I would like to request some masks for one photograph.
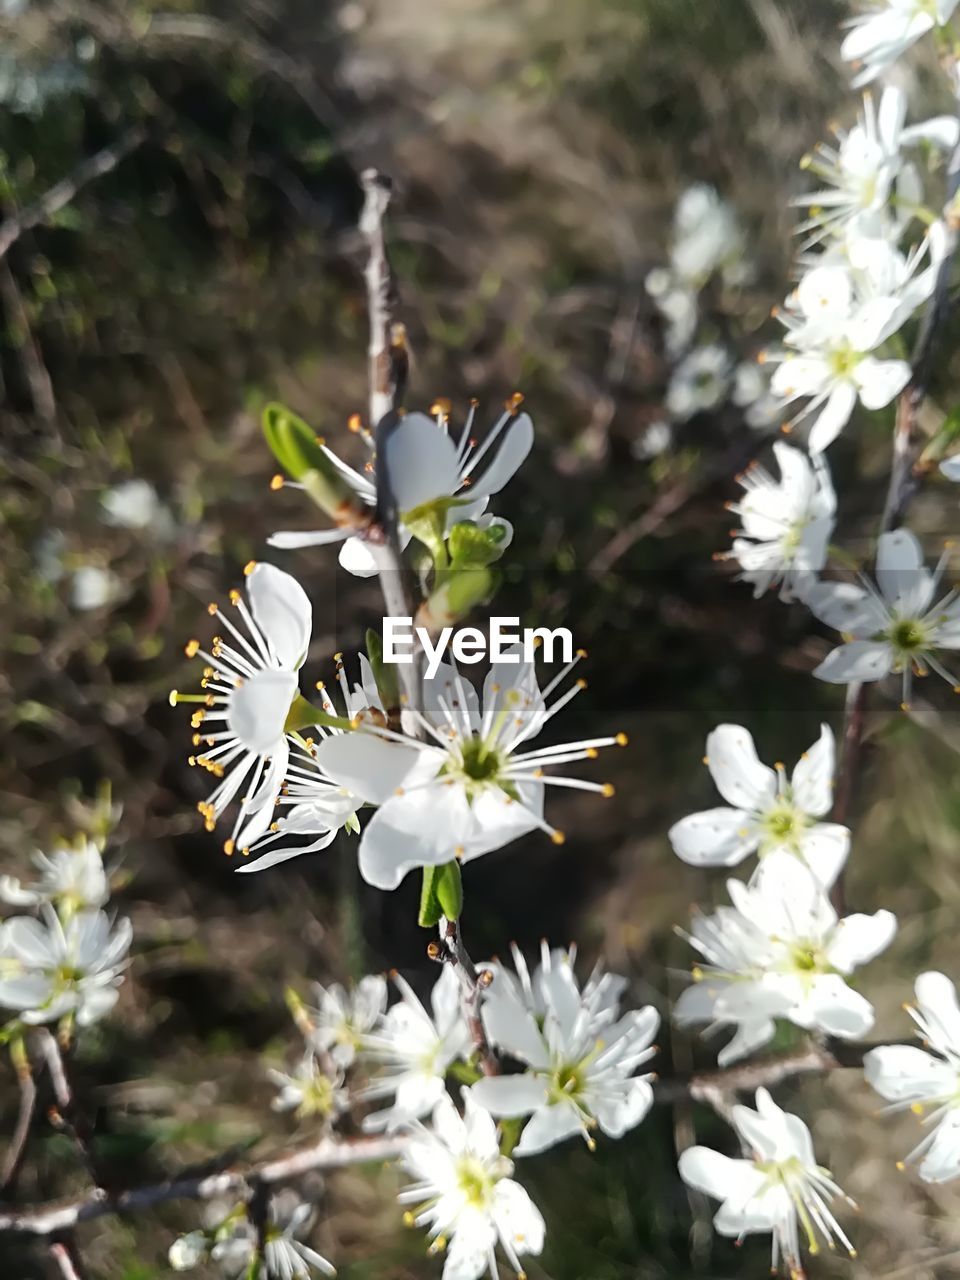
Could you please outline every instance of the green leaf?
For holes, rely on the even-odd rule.
[[[388,712],[400,707],[400,695],[398,675],[396,665],[392,663],[385,664],[383,660],[382,634],[370,627],[366,633],[366,649],[383,707]]]
[[[294,480],[300,483],[313,501],[341,527],[359,529],[369,524],[369,513],[356,492],[324,451],[323,443],[303,420],[279,403],[273,402],[265,407],[262,417],[264,436],[277,461]]]
[[[455,860],[441,866],[423,868],[423,879],[418,922],[422,928],[435,928],[442,916],[454,921],[459,918],[463,903],[462,882],[459,863]]]

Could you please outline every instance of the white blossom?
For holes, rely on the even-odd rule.
[[[741,1058],[768,1042],[775,1032],[775,1018],[784,1018],[803,1028],[845,1038],[857,1038],[869,1030],[874,1020],[873,1005],[846,983],[848,975],[885,949],[896,932],[896,918],[887,910],[838,918],[822,886],[794,856],[769,854],[750,887],[732,879],[726,883],[732,906],[722,906],[712,915],[694,914],[688,939],[705,963],[693,970],[694,983],[682,993],[674,1008],[674,1019],[681,1025],[700,1023],[736,1027],[736,1036],[718,1055],[721,1066]]]
[[[717,408],[725,401],[730,385],[732,366],[730,356],[726,349],[717,344],[710,344],[694,350],[679,363],[672,373],[665,400],[665,407],[674,420],[684,421],[699,413]]]
[[[795,198],[793,203],[810,209],[810,218],[799,230],[812,232],[808,244],[828,234],[844,236],[850,228],[895,240],[922,195],[917,169],[903,157],[904,148],[925,140],[951,150],[956,144],[959,130],[956,117],[938,117],[913,126],[906,127],[907,99],[901,88],[892,85],[885,87],[878,107],[871,93],[864,94],[862,115],[851,130],[837,129],[837,146],[821,144],[804,161],[804,167],[825,183],[826,188]]]
[[[411,868],[444,864],[455,859],[467,862],[537,828],[546,831],[558,844],[565,838],[543,818],[544,785],[548,784],[611,795],[611,785],[545,773],[548,768],[595,756],[599,748],[627,741],[622,734],[521,751],[585,684],[580,680],[548,706],[547,699],[583,654],[579,654],[540,691],[534,665],[521,660],[518,648],[490,668],[484,684],[482,715],[476,692],[453,667],[443,664],[435,678],[424,681],[424,711],[413,717],[425,735],[422,740],[373,726],[324,739],[317,747],[317,759],[328,775],[364,800],[380,806],[363,831],[359,852],[360,871],[367,882],[381,889],[394,889]]]
[[[416,1206],[407,1213],[410,1224],[427,1228],[432,1252],[446,1251],[442,1280],[477,1280],[485,1274],[496,1280],[499,1275],[495,1252],[498,1244],[520,1280],[525,1280],[520,1258],[523,1254],[540,1255],[546,1230],[541,1215],[522,1186],[511,1178],[513,1163],[500,1153],[495,1124],[491,1116],[465,1092],[463,1118],[458,1113],[451,1099],[445,1095],[435,1105],[430,1130],[420,1124],[414,1126],[402,1158],[405,1169],[416,1181],[400,1193],[401,1203]]]
[[[289,735],[290,754],[276,803],[278,813],[266,832],[247,844],[244,854],[256,855],[255,860],[241,864],[236,870],[242,873],[258,872],[302,855],[320,851],[331,844],[340,830],[360,831],[357,810],[362,802],[350,790],[334,781],[318,762],[315,740],[344,733],[343,728],[318,724],[311,726],[309,739],[297,734]],[[323,711],[328,715],[354,724],[386,725],[386,715],[371,665],[365,655],[360,655],[361,682],[351,688],[345,674],[342,656],[336,656],[337,679],[345,709],[345,716],[341,716],[324,683],[317,684]],[[276,845],[294,837],[294,843]]]
[[[679,858],[695,866],[734,866],[756,851],[762,860],[772,853],[791,855],[805,865],[825,888],[834,883],[849,853],[850,831],[840,824],[819,821],[832,808],[835,761],[834,733],[824,724],[817,742],[802,755],[789,779],[782,763],[772,769],[760,762],[750,733],[740,725],[720,725],[707,736],[705,762],[721,795],[730,805],[692,814],[673,825],[667,834]]]
[[[271,1105],[273,1110],[280,1112],[295,1111],[299,1117],[329,1120],[348,1108],[349,1102],[346,1092],[342,1088],[342,1077],[331,1078],[321,1067],[313,1048],[308,1048],[290,1074],[272,1068],[268,1070],[268,1075],[278,1092]]]
[[[199,655],[207,665],[201,685],[205,692],[197,695],[171,693],[171,703],[199,703],[192,719],[195,746],[204,749],[190,761],[212,773],[220,781],[207,800],[197,805],[209,828],[238,795],[242,796],[239,812],[224,850],[245,849],[266,833],[273,818],[274,804],[287,771],[290,749],[284,726],[291,707],[299,692],[298,672],[306,656],[312,629],[312,607],[301,585],[291,576],[268,564],[255,564],[246,579],[249,609],[238,591],[231,592],[231,602],[247,635],[214,603],[207,609],[230,637],[215,636],[209,654],[194,639],[186,646],[189,657]]]
[[[690,286],[700,289],[716,271],[721,270],[727,283],[741,283],[743,275],[744,237],[733,208],[709,184],[695,183],[683,193],[676,205],[670,263],[675,277]]]
[[[841,57],[860,68],[853,82],[856,87],[870,82],[891,65],[920,38],[936,26],[945,26],[952,16],[958,0],[873,0],[865,12],[849,21],[851,29],[841,45]]]
[[[734,536],[731,555],[741,565],[740,579],[753,583],[755,597],[779,583],[781,599],[790,600],[797,594],[797,588],[810,574],[819,572],[826,564],[829,544],[834,528],[836,497],[826,462],[819,454],[812,460],[803,452],[778,440],[772,447],[781,474],[778,480],[756,461],[737,479],[747,495],[737,503],[730,504],[730,509],[740,516],[741,528]]]
[[[91,564],[78,567],[72,574],[70,600],[73,608],[85,612],[102,608],[116,601],[122,593],[122,584],[118,577],[112,570]]]
[[[206,1233],[202,1231],[193,1231],[177,1238],[171,1245],[168,1251],[168,1260],[172,1269],[176,1271],[191,1270],[207,1259],[210,1248],[210,1242]]]
[[[311,1206],[303,1204],[286,1213],[271,1201],[262,1257],[264,1280],[309,1280],[316,1273],[325,1276],[335,1276],[336,1270],[328,1260],[295,1237],[314,1215]],[[258,1256],[257,1233],[247,1218],[241,1218],[233,1221],[231,1233],[214,1245],[210,1256],[239,1280],[249,1274],[250,1265]]]
[[[116,527],[138,530],[151,528],[157,536],[169,535],[173,524],[169,511],[161,502],[154,487],[147,481],[141,478],[134,478],[116,485],[105,492],[100,499],[103,519],[106,523]]]
[[[956,689],[958,681],[936,656],[939,650],[960,649],[960,600],[954,590],[935,602],[936,593],[949,554],[945,552],[933,573],[925,568],[920,543],[910,531],[901,529],[881,535],[878,541],[876,568],[877,588],[863,576],[861,582],[821,581],[804,594],[805,603],[820,620],[841,633],[844,643],[830,652],[813,674],[829,683],[874,682],[892,673],[902,675],[902,702],[908,706],[914,674],[923,675],[932,670]]]
[[[514,1150],[517,1156],[538,1153],[579,1132],[591,1148],[595,1145],[591,1132],[598,1127],[610,1137],[618,1138],[642,1121],[653,1102],[650,1074],[634,1074],[656,1053],[652,1045],[660,1020],[652,1006],[619,1015],[619,994],[625,980],[596,973],[581,994],[569,955],[543,946],[542,961],[532,984],[521,954],[514,948],[518,978],[499,965],[488,965],[494,976],[480,1010],[489,1041],[526,1065],[522,1075],[501,1075],[482,1079],[471,1088],[473,1099],[495,1116],[530,1117]]]
[[[448,414],[439,406],[434,417],[418,412],[407,413],[387,439],[385,464],[400,520],[399,533],[401,548],[406,548],[412,535],[404,517],[412,521],[433,509],[447,534],[454,523],[481,518],[489,500],[506,485],[529,454],[533,441],[533,424],[528,414],[517,412],[521,399],[515,397],[479,445],[474,436],[476,407],[472,405],[458,439],[452,438]],[[268,539],[269,544],[282,550],[344,542],[340,555],[341,566],[360,577],[376,574],[378,565],[364,540],[347,529],[336,528],[312,532],[278,532]],[[324,445],[323,451],[353,489],[361,503],[373,509],[378,499],[374,480],[348,466]],[[368,431],[361,435],[373,455],[374,440]],[[486,465],[478,476],[476,470],[485,461]],[[365,469],[373,472],[372,460]]]
[[[744,410],[744,420],[750,428],[759,431],[767,430],[780,423],[783,415],[783,402],[771,392],[769,374],[757,360],[748,360],[740,363],[735,369],[733,386],[730,394],[733,403]]]
[[[889,1111],[909,1110],[921,1118],[928,1133],[906,1157],[907,1162],[917,1162],[921,1179],[931,1183],[942,1183],[960,1176],[960,1009],[954,984],[940,972],[925,972],[917,978],[915,986],[917,1007],[905,1006],[919,1029],[926,1050],[906,1045],[881,1046],[868,1052],[864,1058],[865,1079],[891,1104]]]
[[[461,1013],[459,983],[452,967],[444,966],[431,992],[431,1016],[407,982],[398,974],[392,976],[402,999],[387,1011],[376,1030],[363,1036],[362,1053],[382,1066],[382,1073],[360,1092],[359,1097],[369,1099],[393,1098],[392,1107],[368,1115],[363,1122],[366,1130],[392,1130],[412,1119],[426,1115],[444,1094],[447,1070],[452,1063],[467,1056],[471,1045],[470,1035]]]
[[[313,1025],[310,1038],[320,1051],[328,1054],[338,1067],[345,1069],[353,1063],[366,1035],[376,1028],[386,1008],[387,1000],[387,983],[382,975],[367,975],[350,991],[337,983],[326,987],[314,984],[315,1004],[307,1010]]]
[[[106,1015],[115,1005],[132,937],[130,921],[124,918],[114,924],[103,911],[81,911],[62,921],[48,905],[42,906],[43,921],[27,917],[16,917],[4,925],[4,963],[0,973],[0,1006],[16,1010],[25,1023],[38,1024],[56,1020],[66,1015],[74,1015],[80,1026],[90,1025]]]
[[[776,1106],[766,1088],[756,1092],[756,1110],[740,1104],[732,1107],[732,1120],[742,1144],[752,1153],[749,1159],[733,1159],[704,1146],[692,1146],[680,1154],[679,1172],[689,1186],[723,1202],[713,1221],[718,1234],[739,1240],[748,1234],[772,1233],[771,1268],[775,1274],[783,1259],[793,1280],[803,1280],[804,1273],[801,1261],[801,1228],[809,1253],[818,1254],[821,1241],[832,1248],[836,1239],[855,1257],[855,1251],[829,1206],[837,1197],[856,1207],[833,1180],[830,1172],[817,1164],[809,1130],[802,1120]]]
[[[93,841],[85,841],[78,847],[63,846],[47,854],[38,851],[32,858],[38,877],[33,883],[24,884],[15,877],[7,875],[0,877],[0,899],[12,905],[23,907],[37,906],[44,902],[51,902],[58,906],[62,914],[104,906],[109,897],[110,888],[99,848]]]
[[[788,350],[775,357],[780,360],[771,382],[772,391],[787,404],[800,400],[808,401],[795,421],[810,420],[808,443],[812,454],[826,450],[847,423],[858,399],[867,409],[882,409],[903,389],[910,377],[910,365],[902,359],[881,359],[872,354],[906,319],[902,297],[878,297],[867,285],[863,274],[854,275],[849,266],[829,265],[814,268],[804,276],[781,317],[788,330]]]

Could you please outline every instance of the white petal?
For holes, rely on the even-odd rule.
[[[936,1129],[934,1139],[919,1166],[919,1172],[922,1179],[930,1183],[942,1183],[953,1179],[960,1175],[960,1110],[953,1109],[945,1115]]]
[[[293,549],[306,548],[340,542],[349,536],[349,530],[336,528],[331,530],[313,531],[280,531],[267,538],[268,545],[280,549]]]
[[[959,1082],[957,1068],[915,1046],[895,1045],[878,1047],[864,1054],[864,1078],[882,1097],[892,1102],[907,1102],[929,1097],[948,1096],[956,1092]]]
[[[801,1026],[819,1029],[833,1035],[845,1038],[857,1038],[866,1034],[874,1024],[874,1008],[860,993],[847,986],[840,974],[828,974],[816,978],[808,998],[802,1007],[793,1011],[792,1018]]]
[[[462,786],[439,783],[399,796],[394,796],[377,811],[364,830],[359,849],[360,870],[364,879],[375,887],[387,890],[396,888],[408,872],[415,867],[441,865],[455,859],[457,849],[464,844],[464,833],[470,829],[471,813]]]
[[[708,735],[706,747],[708,767],[719,792],[728,803],[736,808],[755,810],[765,808],[777,794],[777,783],[775,771],[759,762],[751,735],[743,726],[724,724],[719,726]]]
[[[885,407],[905,388],[911,376],[910,364],[902,360],[880,360],[873,357],[866,357],[857,364],[855,374],[861,402],[868,410],[876,410]]]
[[[498,1117],[516,1117],[528,1115],[547,1105],[547,1087],[543,1079],[527,1074],[521,1075],[487,1077],[475,1083],[470,1089],[470,1093],[476,1103]]]
[[[345,570],[358,577],[371,577],[376,575],[378,571],[377,562],[367,542],[362,538],[355,536],[351,536],[344,541],[339,554],[339,563]]]
[[[312,628],[312,607],[306,593],[296,579],[272,565],[260,562],[255,566],[247,581],[247,592],[254,620],[263,633],[280,666],[287,671],[296,670],[303,664],[309,644]]]
[[[704,1146],[692,1146],[680,1153],[678,1164],[680,1176],[687,1185],[719,1200],[749,1201],[765,1180],[751,1161],[731,1158]]]
[[[545,1225],[542,1216],[523,1187],[514,1180],[505,1178],[498,1182],[494,1191],[493,1220],[502,1239],[510,1242],[518,1254],[539,1255],[542,1251],[545,1238]]]
[[[835,648],[812,673],[819,679],[832,683],[866,682],[879,680],[888,675],[892,668],[893,657],[890,647],[884,644],[867,641],[854,641]]]
[[[534,436],[533,424],[528,414],[524,413],[506,430],[505,437],[494,446],[495,458],[484,473],[468,489],[467,494],[475,501],[494,495],[505,486],[525,460],[532,447]]]
[[[496,1231],[494,1225],[486,1215],[475,1210],[467,1210],[458,1216],[455,1232],[446,1252],[441,1280],[478,1280],[488,1269],[490,1253],[496,1243]]]
[[[818,823],[803,834],[799,842],[802,859],[824,889],[832,887],[845,864],[849,855],[851,836],[850,830],[840,824]]]
[[[919,576],[925,574],[923,553],[919,541],[910,530],[898,529],[881,535],[878,541],[876,564],[876,578],[884,597],[891,606],[896,605],[903,597],[913,595]]]
[[[834,387],[811,427],[808,438],[808,446],[811,454],[820,454],[835,440],[849,420],[857,398],[857,389],[852,383],[844,382]]]
[[[509,987],[502,972],[494,971],[495,975],[481,1006],[481,1014],[484,1026],[491,1042],[522,1062],[534,1067],[546,1068],[549,1064],[549,1056],[545,1047],[542,1034],[531,1011],[521,1004]]]
[[[514,1149],[514,1154],[518,1156],[537,1154],[577,1133],[582,1132],[582,1122],[573,1106],[563,1103],[556,1103],[544,1107],[535,1112],[524,1128],[520,1141]]]
[[[456,458],[456,448],[447,433],[431,418],[421,413],[409,413],[388,437],[384,446],[386,466],[398,511],[402,514],[431,501],[452,496],[458,487],[459,479]]]
[[[833,967],[846,974],[875,957],[889,945],[895,935],[897,925],[896,918],[890,911],[882,910],[872,915],[858,913],[847,916],[838,922],[827,947],[826,954]]]
[[[612,1138],[619,1138],[643,1120],[653,1103],[653,1091],[650,1083],[640,1078],[632,1080],[624,1096],[594,1098],[588,1094],[588,1101],[602,1131]]]
[[[915,991],[919,1007],[926,1021],[928,1038],[935,1047],[949,1053],[960,1054],[960,1009],[954,984],[943,973],[928,971],[919,975],[915,984]]]
[[[830,727],[823,723],[818,741],[803,754],[794,769],[791,780],[791,790],[794,802],[806,813],[815,816],[820,816],[828,812],[833,803],[833,781],[835,766],[835,739]]]
[[[946,459],[940,463],[939,470],[944,477],[953,482],[960,482],[960,454],[956,454],[951,457]]]
[[[324,772],[335,782],[369,803],[382,804],[394,795],[399,788],[432,766],[435,773],[443,761],[440,753],[434,755],[403,743],[386,740],[373,733],[357,731],[328,736],[317,743],[315,759]]]
[[[855,583],[827,581],[811,584],[804,596],[804,602],[821,621],[839,631],[861,637],[865,637],[884,629],[889,621],[889,615],[881,602],[871,593]]]
[[[284,725],[292,703],[298,691],[297,675],[291,671],[260,670],[255,672],[237,689],[230,695],[227,710],[229,727],[246,749],[262,756],[270,755],[283,741]]]
[[[760,835],[750,826],[750,815],[741,810],[723,807],[690,815],[673,825],[667,834],[675,853],[684,861],[693,866],[735,866],[758,848]]]

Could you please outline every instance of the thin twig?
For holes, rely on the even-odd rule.
[[[385,242],[384,221],[391,197],[390,180],[372,168],[360,175],[365,198],[359,228],[367,247],[367,260],[364,272],[369,316],[368,366],[369,370],[370,424],[377,434],[377,517],[367,543],[377,566],[386,616],[411,618],[412,614],[405,587],[396,526],[396,512],[383,448],[390,433],[395,429],[406,386],[408,362],[403,326],[395,322],[396,290]],[[420,707],[419,663],[399,664],[403,705],[415,711]]]
[[[392,1160],[401,1155],[408,1139],[400,1135],[346,1139],[326,1137],[309,1147],[261,1162],[200,1177],[186,1177],[113,1193],[98,1188],[72,1199],[0,1210],[0,1232],[14,1232],[43,1237],[60,1235],[85,1222],[112,1215],[133,1213],[176,1200],[205,1201],[222,1197],[250,1198],[258,1186],[271,1186],[292,1181],[312,1172],[334,1170],[369,1162]]]
[[[74,1250],[64,1242],[56,1242],[50,1245],[50,1253],[51,1257],[57,1265],[64,1280],[82,1280],[82,1274],[78,1266],[78,1260]]]
[[[72,1199],[0,1210],[0,1233],[12,1232],[42,1237],[60,1236],[73,1230],[77,1225],[106,1216],[130,1214],[176,1200],[204,1201],[232,1196],[250,1201],[259,1189],[291,1182],[309,1173],[395,1159],[403,1154],[408,1138],[402,1134],[348,1139],[326,1137],[311,1146],[264,1161],[195,1177],[187,1176],[112,1194],[99,1188]],[[866,1053],[877,1045],[870,1043],[830,1041],[827,1046],[811,1042],[801,1048],[717,1071],[659,1080],[654,1085],[655,1102],[671,1104],[685,1097],[715,1105],[718,1098],[727,1111],[733,1094],[774,1086],[791,1077],[861,1066]],[[447,942],[459,970],[477,975],[457,934]]]
[[[4,257],[14,242],[26,231],[49,220],[75,198],[80,189],[88,183],[112,170],[145,140],[146,130],[138,125],[130,128],[118,139],[81,163],[67,176],[58,182],[36,201],[26,206],[0,223],[0,258]]]
[[[17,1073],[20,1098],[17,1121],[0,1173],[0,1194],[5,1194],[15,1180],[22,1160],[25,1154],[27,1142],[36,1108],[37,1090],[30,1064],[28,1060],[18,1068]]]
[[[78,1105],[75,1093],[70,1083],[64,1056],[57,1038],[46,1028],[40,1028],[38,1035],[41,1050],[51,1079],[56,1105],[50,1114],[51,1122],[70,1136],[91,1179],[98,1187],[104,1180],[92,1148],[93,1126],[87,1116]]]
[[[41,350],[31,328],[28,312],[19,286],[8,262],[0,256],[0,294],[6,315],[8,336],[15,348],[23,375],[28,387],[34,413],[45,424],[55,423],[57,410],[52,380],[43,358]]]
[[[453,965],[461,988],[461,1005],[466,1023],[477,1051],[481,1069],[486,1077],[499,1074],[499,1062],[490,1045],[484,1028],[480,1011],[483,990],[489,979],[478,971],[465,947],[458,921],[449,920],[441,927],[440,938],[447,961]]]

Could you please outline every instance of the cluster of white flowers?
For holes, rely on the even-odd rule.
[[[676,206],[668,266],[653,268],[646,277],[646,290],[665,322],[664,348],[672,366],[664,403],[667,419],[653,424],[635,444],[635,456],[648,459],[666,451],[672,441],[672,424],[678,424],[731,403],[739,407],[749,425],[761,431],[774,425],[781,417],[778,402],[770,395],[769,378],[754,362],[737,363],[731,350],[718,337],[707,310],[701,306],[701,294],[712,281],[720,285],[722,294],[737,293],[755,274],[746,253],[746,238],[733,210],[711,186],[698,182],[683,192]]]
[[[852,686],[898,674],[904,707],[909,707],[913,677],[933,671],[958,688],[940,653],[960,648],[960,601],[937,590],[947,556],[930,572],[915,534],[888,524],[877,540],[874,581],[862,572],[852,581],[821,576],[831,563],[837,498],[824,453],[849,423],[858,403],[867,410],[884,409],[912,380],[902,332],[933,295],[952,239],[949,225],[927,209],[915,148],[924,143],[929,157],[956,149],[960,133],[956,115],[907,126],[907,96],[891,84],[876,99],[867,92],[858,122],[802,161],[821,185],[793,202],[805,210],[800,280],[779,314],[786,331],[782,347],[766,356],[775,367],[770,389],[783,405],[802,405],[793,425],[807,424],[806,450],[781,442],[773,446],[778,475],[755,463],[738,479],[746,495],[730,507],[741,519],[729,554],[758,595],[777,586],[784,601],[798,600],[842,639],[813,672],[820,680]],[[828,820],[834,805],[835,741],[827,725],[793,770],[763,765],[746,728],[721,724],[709,734],[705,761],[726,806],[690,814],[668,833],[677,856],[695,867],[732,867],[759,856],[748,881],[728,880],[729,903],[708,914],[695,911],[687,938],[697,955],[691,982],[672,1010],[677,1023],[734,1032],[718,1056],[722,1069],[772,1040],[778,1023],[789,1022],[819,1039],[860,1040],[874,1024],[874,1009],[850,977],[887,947],[896,933],[896,918],[887,910],[839,916],[835,907],[852,836],[845,824]],[[714,1219],[718,1234],[735,1237],[771,1232],[773,1269],[784,1263],[792,1277],[802,1277],[801,1245],[815,1254],[822,1244],[852,1248],[830,1206],[844,1194],[815,1158],[809,1130],[760,1088],[754,1110],[736,1105],[729,1114],[746,1157],[738,1160],[695,1145],[679,1157],[685,1182],[723,1202]],[[930,1131],[908,1157],[925,1181],[940,1182],[960,1175],[960,1012],[953,984],[940,973],[923,973],[916,982],[917,1008],[910,1010],[927,1047],[883,1046],[864,1055],[865,1078],[890,1104],[921,1116]],[[857,84],[876,78],[924,33],[948,22],[957,1],[887,0],[853,21],[841,55],[861,65]],[[960,478],[960,464],[949,458],[940,468],[949,479]]]
[[[612,784],[560,771],[627,740],[617,732],[545,745],[540,734],[586,685],[575,673],[583,651],[544,678],[521,646],[490,663],[480,689],[450,660],[428,679],[418,652],[406,674],[384,661],[383,642],[370,635],[352,681],[338,653],[334,685],[302,684],[313,641],[313,604],[300,582],[273,564],[251,562],[227,606],[209,605],[216,635],[185,647],[203,666],[199,692],[170,694],[191,709],[192,763],[215,780],[198,807],[207,830],[234,811],[224,849],[246,873],[329,848],[340,832],[357,837],[358,868],[367,884],[391,892],[416,868],[424,874],[419,923],[440,933],[427,952],[441,966],[426,1000],[398,973],[286,996],[302,1039],[285,1069],[270,1065],[274,1110],[328,1139],[345,1122],[402,1155],[404,1220],[427,1231],[429,1252],[444,1254],[443,1280],[497,1280],[501,1256],[523,1280],[523,1258],[543,1251],[545,1221],[514,1173],[524,1161],[578,1136],[591,1150],[638,1127],[655,1101],[656,1008],[625,1008],[628,980],[596,966],[583,983],[575,975],[576,950],[543,945],[535,968],[513,944],[513,965],[471,962],[462,943],[463,866],[533,832],[565,840],[545,812],[547,785],[610,797]],[[960,596],[938,591],[946,560],[929,572],[916,536],[890,527],[878,539],[873,580],[829,578],[838,499],[824,453],[858,411],[886,408],[911,382],[902,333],[935,292],[956,229],[927,210],[916,147],[942,153],[957,146],[960,127],[953,116],[908,125],[905,93],[888,85],[852,126],[803,161],[819,188],[803,196],[801,277],[779,314],[786,332],[771,378],[712,340],[698,342],[702,292],[711,281],[730,291],[750,279],[743,234],[731,210],[709,186],[692,186],[678,203],[668,268],[650,273],[646,287],[665,319],[673,373],[665,403],[672,424],[729,403],[754,427],[772,426],[789,404],[800,403],[806,446],[774,443],[775,472],[755,462],[742,474],[730,557],[757,595],[775,588],[784,602],[798,601],[841,638],[813,672],[826,683],[858,685],[898,674],[907,706],[913,677],[932,671],[959,687],[940,654],[960,648]],[[694,914],[685,936],[696,955],[690,982],[670,1012],[674,1022],[728,1035],[717,1056],[721,1073],[784,1034],[820,1060],[871,1031],[875,1008],[853,981],[894,939],[898,922],[888,910],[848,913],[839,906],[853,836],[835,802],[836,738],[827,724],[792,769],[763,764],[746,727],[722,723],[707,735],[705,763],[724,804],[682,817],[668,831],[675,854],[694,869],[750,867],[725,883],[729,902]],[[533,424],[516,395],[481,439],[471,410],[458,432],[445,405],[351,425],[367,457],[357,471],[285,408],[267,406],[264,433],[284,472],[270,487],[300,491],[328,518],[329,528],[274,533],[269,545],[281,550],[338,545],[341,566],[358,577],[380,574],[388,604],[404,553],[415,571],[419,638],[443,636],[493,594],[513,527],[489,509],[533,448]],[[96,841],[37,856],[34,882],[0,878],[0,899],[32,913],[0,924],[0,1005],[15,1013],[14,1026],[91,1024],[114,1007],[130,943],[130,926],[105,914],[110,885]],[[739,1159],[693,1144],[678,1159],[682,1179],[721,1202],[713,1222],[722,1236],[771,1233],[773,1266],[803,1278],[802,1249],[851,1245],[833,1210],[848,1199],[814,1156],[810,1130],[759,1087],[754,1109],[723,1101],[743,1153]],[[910,1108],[929,1130],[907,1159],[929,1183],[960,1177],[960,1005],[950,980],[926,972],[917,979],[915,1019],[925,1046],[883,1045],[864,1053],[865,1078],[893,1109]],[[228,1276],[305,1280],[334,1266],[302,1240],[314,1212],[308,1204],[262,1195],[211,1208],[201,1228],[176,1239],[168,1256],[177,1271],[213,1262]],[[874,80],[924,32],[947,25],[957,0],[880,0],[852,24],[841,55],[860,64],[858,81]],[[103,497],[104,519],[126,529],[156,529],[164,511],[151,487],[133,480]],[[671,424],[651,425],[636,452],[650,458],[670,445]],[[948,479],[960,479],[960,456],[941,464]],[[726,1074],[727,1094],[746,1077]]]
[[[111,892],[98,843],[83,838],[73,846],[64,845],[47,854],[35,854],[37,879],[27,885],[10,876],[0,877],[0,899],[16,907],[33,908],[38,914],[11,917],[0,924],[0,1007],[15,1011],[17,1020],[25,1026],[64,1021],[87,1027],[108,1014],[117,1001],[132,937],[129,919],[115,920],[103,910]]]

